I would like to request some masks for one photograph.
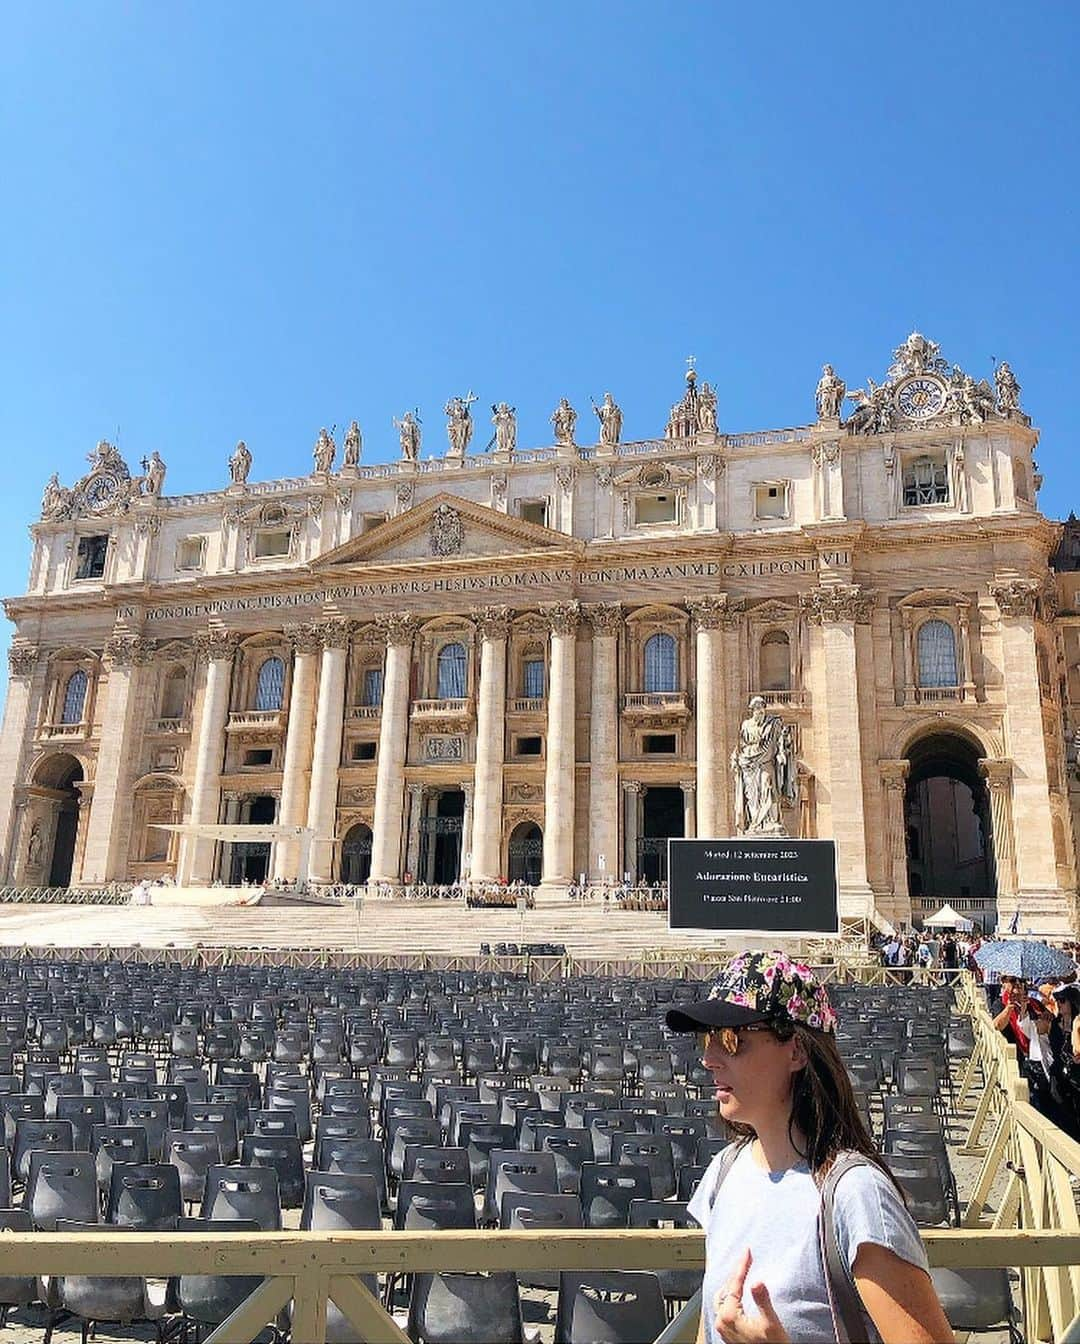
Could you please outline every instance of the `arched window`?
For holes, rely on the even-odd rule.
[[[676,640],[669,634],[661,632],[653,635],[646,642],[644,648],[644,691],[655,693],[673,692],[677,690],[678,670]]]
[[[950,624],[940,619],[933,619],[925,622],[919,627],[917,638],[918,683],[923,688],[944,687],[956,687],[959,683],[955,634]]]
[[[783,630],[773,630],[767,632],[763,637],[760,648],[760,689],[768,691],[787,691],[792,689],[790,646],[789,635]]]
[[[460,699],[466,696],[467,675],[466,670],[466,651],[464,645],[455,642],[444,646],[439,652],[437,672],[437,699]]]
[[[281,709],[283,702],[285,669],[282,659],[273,655],[262,663],[258,674],[254,707],[256,711],[272,711]]]
[[[169,670],[164,680],[160,715],[161,719],[181,719],[185,712],[187,671],[180,665]]]
[[[64,693],[61,717],[61,723],[67,725],[80,724],[83,720],[88,682],[87,673],[80,668],[72,673],[67,682]]]
[[[522,665],[522,693],[525,698],[542,699],[545,694],[545,665],[542,658],[529,657],[525,659]]]

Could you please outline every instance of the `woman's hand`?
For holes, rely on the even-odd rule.
[[[773,1309],[767,1286],[761,1282],[750,1285],[750,1294],[758,1310],[747,1313],[743,1307],[743,1294],[752,1259],[751,1250],[746,1248],[735,1271],[724,1290],[717,1292],[714,1302],[714,1328],[726,1344],[788,1344],[789,1336]]]

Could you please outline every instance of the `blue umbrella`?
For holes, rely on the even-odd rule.
[[[1066,954],[1039,941],[1010,939],[983,944],[975,953],[975,960],[984,971],[994,971],[999,975],[1019,977],[1033,984],[1067,975],[1076,970],[1076,963]]]

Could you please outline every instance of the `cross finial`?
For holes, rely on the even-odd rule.
[[[687,370],[693,373],[696,362],[696,356],[692,354],[686,358]]]

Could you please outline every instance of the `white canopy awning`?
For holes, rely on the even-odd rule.
[[[313,835],[312,828],[297,826],[246,824],[228,825],[224,824],[164,823],[150,823],[156,828],[191,836],[228,842],[271,842]]]
[[[923,920],[923,926],[946,928],[951,928],[963,931],[970,931],[974,928],[972,921],[962,916],[946,903],[933,915]]]

